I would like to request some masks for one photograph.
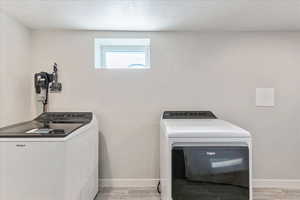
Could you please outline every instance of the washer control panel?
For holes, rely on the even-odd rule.
[[[90,112],[45,112],[36,118],[37,121],[43,121],[41,122],[49,121],[47,122],[65,123],[86,123],[92,120],[92,113]]]

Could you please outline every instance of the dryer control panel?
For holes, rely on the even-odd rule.
[[[165,111],[163,114],[163,119],[217,119],[217,117],[210,111]]]

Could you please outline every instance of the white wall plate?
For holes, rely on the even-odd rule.
[[[274,94],[274,88],[256,88],[256,106],[271,107],[273,107],[275,105]]]

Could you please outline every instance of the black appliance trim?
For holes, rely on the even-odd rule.
[[[217,117],[212,113],[214,112],[208,111],[165,111],[163,114],[163,119],[217,119]]]

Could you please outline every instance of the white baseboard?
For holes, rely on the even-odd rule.
[[[156,187],[158,183],[159,179],[100,179],[100,187]]]
[[[159,179],[100,179],[99,181],[100,187],[156,187],[158,183]],[[253,187],[256,188],[277,188],[296,189],[300,189],[300,179],[254,179],[253,182]]]
[[[300,180],[298,179],[254,179],[253,182],[253,187],[256,188],[277,188],[294,189],[300,189]]]

